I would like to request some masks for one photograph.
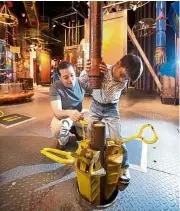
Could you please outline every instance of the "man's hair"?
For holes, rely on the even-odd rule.
[[[128,54],[126,55],[120,59],[121,65],[123,67],[126,69],[131,81],[134,82],[136,82],[141,75],[143,71],[143,65],[141,60],[140,57],[137,56],[132,54]]]
[[[59,71],[57,71],[59,75],[60,77],[61,75],[61,70],[69,68],[71,65],[72,67],[72,64],[66,61],[61,61],[59,64],[58,68],[56,69]]]

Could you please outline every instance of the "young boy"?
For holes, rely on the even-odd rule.
[[[118,138],[122,139],[121,134],[120,115],[118,105],[119,100],[122,91],[127,85],[128,79],[135,83],[141,75],[143,70],[143,67],[141,59],[139,57],[132,54],[128,54],[123,57],[113,65],[108,67],[103,63],[100,64],[100,69],[103,74],[104,72],[104,78],[102,82],[102,86],[101,89],[94,89],[92,95],[93,98],[90,111],[91,113],[91,121],[99,120],[104,121],[109,131],[110,138]],[[122,145],[124,153],[121,169],[120,182],[124,184],[128,184],[130,180],[129,167],[127,151],[125,144]],[[88,72],[91,66],[89,59],[86,65],[86,70],[84,70],[80,76],[80,81],[88,81]]]

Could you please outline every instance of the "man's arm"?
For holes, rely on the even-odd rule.
[[[58,100],[51,101],[51,106],[54,114],[57,119],[64,119],[69,117],[71,120],[75,121],[75,122],[80,120],[83,119],[83,115],[77,110],[63,110],[62,107],[61,101],[60,99]]]
[[[63,110],[62,107],[62,103],[60,97],[55,97],[58,99],[51,101],[51,105],[53,112],[57,119],[61,119],[69,117],[70,111],[68,110]]]
[[[54,114],[57,119],[62,119],[70,117],[73,121],[80,121],[78,120],[83,119],[83,115],[77,110],[66,110],[62,109],[62,103],[60,95],[57,90],[55,84],[52,84],[50,88],[50,92],[49,92],[51,104],[52,109]]]

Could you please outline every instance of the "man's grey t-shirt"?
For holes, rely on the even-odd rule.
[[[82,109],[82,103],[86,89],[87,91],[89,87],[88,88],[87,84],[82,83],[77,77],[76,80],[74,87],[71,88],[65,87],[61,81],[62,80],[59,80],[53,83],[50,87],[49,93],[50,99],[50,101],[59,100],[61,100],[63,110],[74,109],[78,109],[76,110],[81,111]]]

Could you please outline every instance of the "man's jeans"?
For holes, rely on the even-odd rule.
[[[109,137],[113,139],[114,138],[118,138],[122,139],[121,132],[120,115],[118,109],[118,104],[114,104],[104,105],[101,104],[96,101],[96,103],[93,99],[90,110],[91,114],[91,120],[93,121],[98,120],[102,121],[106,124],[106,128],[107,128],[109,133]],[[128,158],[127,149],[125,144],[122,145],[123,153],[123,159],[121,167],[124,168],[128,168],[129,166]],[[90,130],[90,127],[89,128]],[[106,133],[107,135],[107,132]]]

